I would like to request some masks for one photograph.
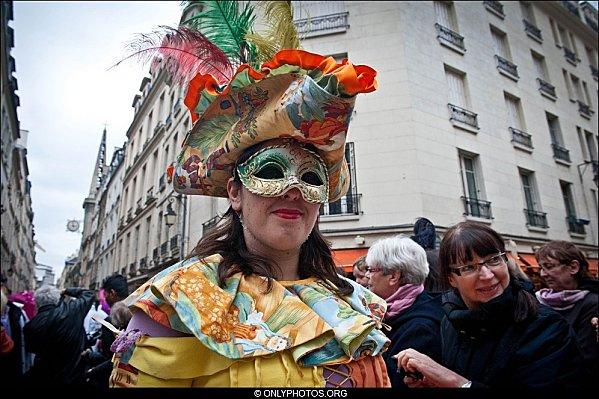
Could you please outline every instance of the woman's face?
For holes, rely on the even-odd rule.
[[[559,291],[576,289],[578,285],[575,276],[579,269],[578,261],[573,261],[568,264],[562,264],[556,259],[549,257],[541,257],[539,260],[541,278],[547,287],[555,291]]]
[[[367,288],[380,297],[386,299],[395,293],[399,287],[399,278],[400,276],[398,272],[391,272],[387,274],[384,274],[382,269],[378,267],[368,267],[366,275],[368,282]]]
[[[482,304],[502,294],[509,284],[510,279],[507,264],[503,258],[501,258],[501,263],[494,267],[483,266],[472,274],[466,275],[458,275],[452,272],[449,279],[451,286],[457,289],[464,302],[469,309],[476,309]],[[469,265],[481,263],[497,256],[496,254],[489,255],[482,258],[473,253],[473,258]],[[463,266],[463,264],[458,265],[451,265],[452,268]]]
[[[233,209],[240,214],[244,228],[244,236],[246,244],[249,249],[265,255],[271,254],[275,251],[284,252],[299,251],[300,246],[306,241],[315,224],[319,214],[320,204],[307,203],[298,188],[292,188],[283,195],[276,197],[264,197],[252,193],[240,184],[230,179],[228,186],[229,196]]]

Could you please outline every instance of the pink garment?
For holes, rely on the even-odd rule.
[[[23,310],[29,320],[33,319],[33,318],[37,313],[37,307],[35,302],[34,295],[32,291],[24,291],[16,293],[10,295],[8,299],[12,302],[17,302],[23,304]]]
[[[98,293],[98,297],[101,305],[101,309],[107,314],[111,313],[110,312],[110,306],[106,300],[105,294],[105,290],[104,289],[100,289]]]
[[[388,307],[385,315],[385,319],[395,316],[411,306],[414,302],[417,296],[421,294],[424,290],[424,284],[417,285],[413,284],[405,284],[399,288],[396,292],[386,299]]]
[[[586,290],[569,290],[555,291],[549,288],[543,288],[536,292],[536,296],[539,302],[556,310],[565,310],[570,309],[575,306],[576,302],[581,300],[590,292]]]

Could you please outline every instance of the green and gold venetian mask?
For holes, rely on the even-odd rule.
[[[237,172],[244,187],[254,194],[266,197],[274,197],[283,195],[292,188],[298,188],[306,202],[313,203],[324,203],[328,201],[328,174],[326,166],[318,154],[292,142],[265,147],[254,154],[244,162],[237,166]]]

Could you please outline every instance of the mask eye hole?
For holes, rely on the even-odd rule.
[[[319,186],[323,185],[323,182],[319,176],[314,172],[307,172],[302,175],[301,180],[306,183],[315,186]]]
[[[284,174],[282,170],[278,167],[274,165],[270,164],[272,165],[267,165],[261,169],[256,173],[255,174],[256,177],[263,179],[269,180],[280,179],[284,178]]]

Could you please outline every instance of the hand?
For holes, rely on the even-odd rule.
[[[404,378],[404,382],[409,388],[426,387],[460,387],[468,381],[467,379],[439,364],[427,356],[413,349],[409,348],[400,352],[393,357],[397,359],[398,363],[398,369],[403,369],[408,374]],[[419,378],[421,374],[422,378]]]

